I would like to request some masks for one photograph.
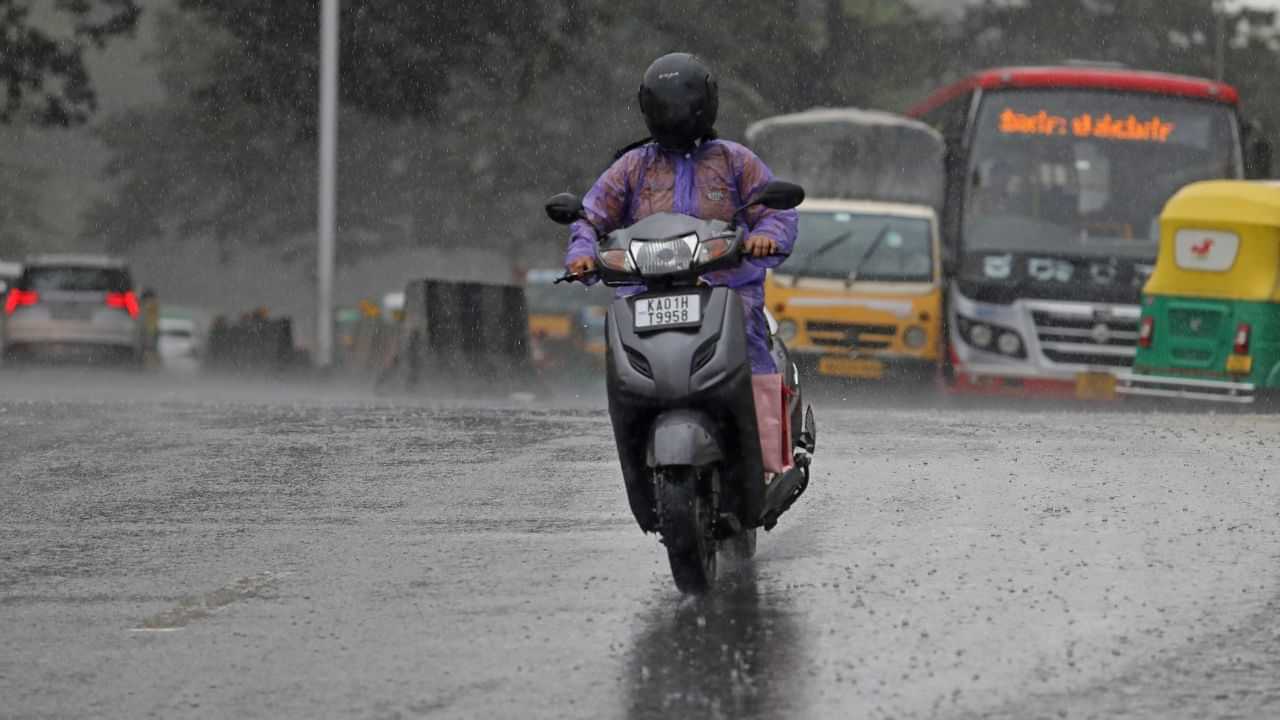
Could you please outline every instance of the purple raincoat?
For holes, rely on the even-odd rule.
[[[584,199],[584,206],[593,223],[605,233],[631,225],[648,216],[665,211],[686,214],[703,219],[732,220],[735,209],[773,178],[769,168],[751,151],[738,143],[713,139],[684,154],[666,151],[653,142],[632,150],[617,160],[596,182]],[[749,358],[755,375],[778,372],[768,349],[768,330],[763,307],[765,269],[778,266],[785,258],[776,256],[762,259],[748,258],[738,267],[705,275],[706,282],[735,289],[744,303]],[[743,213],[749,235],[773,238],[781,255],[790,255],[796,239],[797,215],[795,210],[778,211],[757,206]],[[565,264],[584,256],[594,257],[597,238],[591,225],[581,221],[573,224]],[[619,296],[642,292],[642,287],[619,288]]]

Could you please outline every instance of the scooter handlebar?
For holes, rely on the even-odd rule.
[[[585,282],[587,279],[596,275],[594,271],[586,273],[573,273],[567,272],[555,280],[553,284],[568,283],[578,281]]]

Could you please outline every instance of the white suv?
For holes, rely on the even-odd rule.
[[[84,359],[92,361],[111,360],[138,363],[142,356],[142,338],[139,303],[127,265],[121,260],[106,257],[61,255],[32,258],[25,263],[22,273],[4,298],[4,358]]]

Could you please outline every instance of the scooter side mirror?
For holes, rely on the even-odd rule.
[[[584,207],[580,198],[570,193],[562,193],[554,196],[548,200],[545,206],[545,212],[552,221],[562,225],[569,225],[585,217]]]
[[[742,209],[753,206],[759,205],[776,210],[785,210],[795,208],[805,200],[805,191],[800,185],[782,180],[772,180],[763,187]]]

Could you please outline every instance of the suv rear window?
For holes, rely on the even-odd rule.
[[[59,291],[114,292],[125,292],[131,289],[131,280],[127,271],[116,268],[56,266],[28,267],[18,285],[22,289],[40,292]]]

